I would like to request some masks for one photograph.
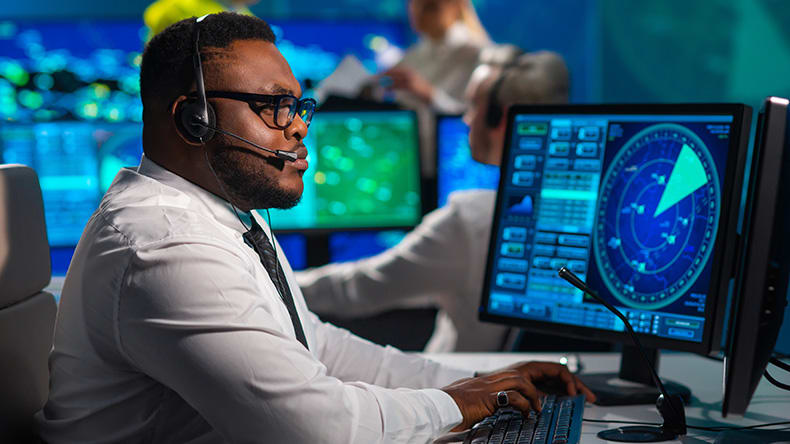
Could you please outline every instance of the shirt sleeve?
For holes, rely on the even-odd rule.
[[[461,114],[465,112],[467,108],[467,104],[463,101],[456,99],[440,88],[434,86],[433,93],[431,98],[433,109],[439,112],[449,114]]]
[[[464,235],[457,216],[451,208],[446,207],[434,211],[424,218],[420,225],[412,231],[397,245],[373,257],[357,261],[328,265],[314,269],[296,273],[296,278],[308,305],[315,313],[351,317],[368,316],[392,309],[441,304],[442,296],[453,292],[464,281],[458,277],[465,274],[464,242],[460,238]]]
[[[390,346],[382,347],[331,324],[320,321],[312,312],[310,319],[314,326],[318,343],[317,351],[321,360],[328,368],[328,374],[345,381],[359,380],[380,386],[395,388],[400,387],[417,389],[442,387],[460,379],[474,376],[473,372],[453,368],[430,360],[415,354],[408,354]]]
[[[327,373],[327,367],[284,330],[272,315],[274,303],[281,303],[275,296],[262,294],[245,260],[230,248],[209,240],[169,239],[136,251],[124,277],[123,288],[115,315],[116,339],[125,358],[141,372],[176,392],[197,411],[229,442],[259,442],[262,436],[269,442],[362,443],[412,443],[429,442],[462,421],[460,412],[448,394],[434,389],[389,389],[362,382],[345,382]],[[359,362],[363,346],[347,345],[333,353],[322,351],[335,369],[341,359]],[[320,350],[340,343],[342,334],[327,328],[333,338],[317,346]]]

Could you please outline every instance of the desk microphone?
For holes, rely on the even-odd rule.
[[[681,397],[677,395],[669,395],[659,377],[654,367],[648,358],[639,340],[626,317],[622,313],[591,289],[576,275],[565,267],[561,267],[558,272],[559,276],[578,289],[592,297],[617,316],[624,324],[636,347],[640,352],[650,371],[655,384],[661,392],[656,402],[656,406],[664,421],[660,427],[648,426],[637,426],[623,427],[599,432],[598,437],[606,440],[624,442],[656,442],[672,440],[679,435],[685,435],[687,431],[684,406]]]
[[[277,158],[288,161],[293,162],[297,160],[298,156],[295,152],[280,150],[274,150],[257,144],[247,139],[230,132],[221,129],[213,126],[207,125],[201,122],[195,121],[192,123],[203,127],[237,139],[261,150],[275,154]]]

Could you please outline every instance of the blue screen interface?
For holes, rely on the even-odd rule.
[[[495,222],[493,262],[489,267],[488,305],[484,308],[489,314],[622,332],[625,325],[611,312],[557,276],[557,269],[566,265],[609,302],[623,312],[636,332],[677,340],[701,342],[705,324],[706,295],[711,284],[712,252],[719,225],[723,184],[733,122],[732,115],[547,115],[523,114],[515,115],[509,153],[503,161],[498,218]]]
[[[444,206],[453,191],[471,189],[496,189],[499,181],[499,168],[495,166],[477,162],[472,158],[468,140],[468,127],[462,120],[461,116],[438,116],[437,121],[437,135],[438,139],[437,154],[437,170],[438,206]]]
[[[55,274],[65,274],[73,251],[89,218],[120,168],[138,165],[142,151],[142,105],[139,95],[139,72],[147,31],[141,20],[86,19],[36,20],[0,20],[0,162],[26,164],[37,171],[42,189],[47,227]],[[405,37],[403,26],[397,23],[375,22],[321,22],[304,20],[272,22],[279,49],[289,62],[294,74],[304,85],[305,93],[310,94],[306,79],[316,83],[331,73],[346,54],[354,54],[369,70],[378,70],[379,51],[391,44],[402,47]],[[302,252],[303,245],[295,241],[288,251]],[[301,256],[294,261],[300,264],[304,262]]]

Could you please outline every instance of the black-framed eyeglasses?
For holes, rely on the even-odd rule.
[[[316,107],[316,101],[311,98],[299,99],[293,95],[285,94],[272,95],[227,91],[206,91],[206,98],[224,98],[246,102],[252,110],[266,123],[282,129],[287,128],[293,121],[297,113],[305,124],[309,126]]]

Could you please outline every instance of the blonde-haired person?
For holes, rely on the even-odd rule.
[[[181,20],[191,17],[200,17],[204,15],[222,12],[234,12],[245,15],[254,15],[247,7],[257,3],[260,0],[157,0],[148,6],[143,13],[143,20],[149,31],[148,40],[169,26]]]
[[[478,57],[482,48],[491,45],[491,40],[481,23],[470,0],[408,0],[408,9],[411,26],[420,36],[419,42],[409,48],[400,62],[383,74],[391,78],[392,82],[391,87],[400,93],[400,101],[410,103],[416,102],[429,105],[435,110],[448,113],[461,113],[467,108],[462,95],[472,73],[478,64]]]
[[[398,308],[421,306],[439,306],[435,328],[425,350],[431,352],[464,351],[495,351],[501,349],[506,340],[508,327],[480,322],[477,318],[496,196],[494,190],[467,190],[452,193],[446,206],[432,212],[396,246],[373,257],[349,263],[333,264],[299,273],[297,279],[310,309],[317,313],[342,317],[363,317]],[[494,165],[500,165],[506,134],[505,111],[513,103],[560,103],[568,101],[568,71],[561,57],[551,51],[523,54],[507,66],[483,65],[475,70],[466,92],[470,107],[463,118],[470,128],[469,139],[472,157],[479,162]],[[489,103],[492,98],[498,102],[493,108],[499,112],[500,118],[494,122],[489,115]]]

